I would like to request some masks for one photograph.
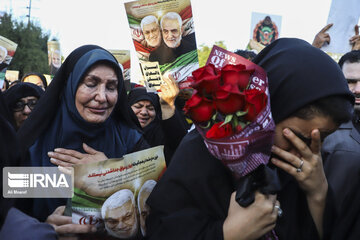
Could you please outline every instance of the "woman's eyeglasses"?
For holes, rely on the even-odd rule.
[[[26,102],[22,101],[18,101],[15,105],[13,109],[13,111],[17,112],[18,111],[23,111],[26,105],[27,106],[28,106],[32,111],[37,103],[37,100],[36,99],[32,99]]]

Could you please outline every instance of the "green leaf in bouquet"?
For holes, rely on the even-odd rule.
[[[223,124],[220,125],[220,127],[221,127],[230,122],[231,122],[232,118],[233,120],[233,115],[232,114],[230,115],[226,115],[225,119],[223,123]]]
[[[248,125],[248,123],[245,123],[240,121],[239,124],[240,125],[242,129]]]
[[[214,121],[215,121],[217,116],[217,111],[212,117],[211,119]]]
[[[245,115],[249,112],[247,111],[238,111],[235,113],[237,117],[240,117]]]
[[[199,124],[200,127],[206,129],[210,127],[211,123],[211,121],[208,121],[206,125]]]
[[[232,122],[232,126],[234,127],[238,126],[238,122],[239,122],[237,117],[233,117]]]

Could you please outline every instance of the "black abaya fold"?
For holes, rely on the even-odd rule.
[[[154,189],[147,202],[151,209],[150,214],[146,221],[149,238],[158,240],[167,239],[223,239],[223,233],[222,226],[227,216],[231,194],[235,191],[235,185],[231,173],[221,162],[209,153],[199,133],[194,129],[183,140],[174,155],[170,166]],[[281,178],[283,187],[278,196],[284,215],[277,221],[276,233],[280,240],[304,240],[319,239],[315,226],[307,206],[305,196],[295,180],[287,174]],[[324,224],[326,237],[331,227],[327,221],[331,223],[334,218],[332,205],[331,190],[328,195],[328,202],[325,216],[326,220]]]

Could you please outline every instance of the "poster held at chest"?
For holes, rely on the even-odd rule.
[[[125,155],[119,159],[110,159],[103,161],[93,163],[74,165],[74,196],[72,199],[72,219],[73,223],[82,224],[90,224],[95,226],[98,231],[88,238],[94,239],[140,239],[146,235],[145,220],[149,212],[149,208],[146,203],[146,201],[152,190],[166,169],[165,160],[163,153],[163,146],[159,146]]]
[[[163,82],[162,77],[170,75],[179,83],[181,89],[181,82],[185,80],[192,72],[198,68],[198,58],[193,17],[190,0],[141,0],[125,3],[125,8],[127,15],[133,41],[140,63],[146,86],[148,91],[158,91],[160,86]],[[146,70],[153,69],[150,71]]]

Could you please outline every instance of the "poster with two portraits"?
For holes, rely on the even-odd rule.
[[[74,195],[72,199],[72,222],[78,224],[89,224],[95,226],[97,231],[89,236],[89,239],[102,239],[106,240],[115,239],[142,239],[146,234],[145,221],[150,209],[146,203],[146,201],[153,189],[165,171],[166,167],[163,151],[163,146],[155,147],[128,154],[119,159],[110,159],[103,161],[74,165]]]
[[[171,77],[179,83],[181,89],[181,83],[195,70],[199,67],[193,16],[190,0],[142,0],[125,3],[125,7],[131,32],[131,35],[140,64],[145,85],[149,91],[157,91],[163,82],[163,77]]]

